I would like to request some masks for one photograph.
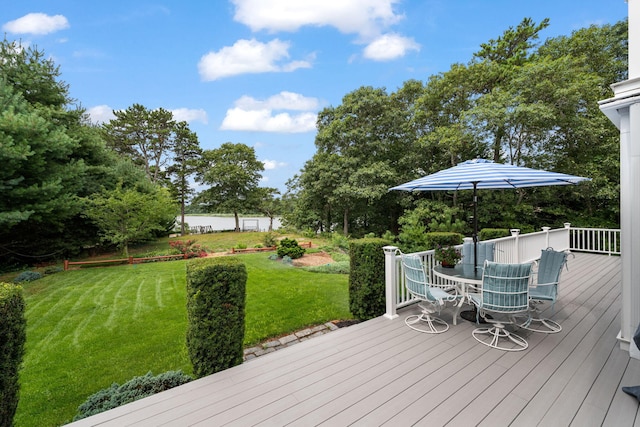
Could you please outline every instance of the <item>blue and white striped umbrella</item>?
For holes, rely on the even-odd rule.
[[[474,224],[473,240],[477,246],[477,189],[498,189],[577,184],[590,178],[575,176],[566,174],[534,169],[507,164],[502,164],[484,159],[473,159],[461,163],[455,166],[392,188],[389,190],[420,191],[473,190]],[[477,258],[473,263],[477,268]]]
[[[392,188],[389,190],[422,191],[480,189],[498,189],[577,184],[582,181],[591,179],[577,176],[498,163],[484,159],[473,159],[461,163],[455,166]]]

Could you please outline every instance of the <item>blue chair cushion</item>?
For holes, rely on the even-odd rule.
[[[622,387],[622,390],[626,393],[634,397],[639,401],[640,401],[640,386],[629,386],[625,387]]]

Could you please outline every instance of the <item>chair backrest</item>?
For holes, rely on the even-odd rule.
[[[402,254],[402,264],[405,281],[405,285],[410,292],[411,293],[420,298],[430,300],[435,300],[429,291],[429,280],[421,260],[419,256]]]
[[[481,308],[487,310],[503,313],[507,313],[522,312],[528,310],[529,302],[529,285],[532,263],[514,264],[505,264],[486,261],[484,265],[482,289],[481,290]]]
[[[541,256],[538,264],[537,283],[539,285],[557,285],[560,279],[561,272],[567,261],[567,252],[554,251],[551,247],[541,251]]]
[[[478,242],[478,248],[477,265],[481,267],[484,263],[484,261],[494,261],[495,242]],[[473,242],[464,242],[462,249],[462,256],[463,254],[462,263],[469,265],[474,265],[474,248],[475,246]]]

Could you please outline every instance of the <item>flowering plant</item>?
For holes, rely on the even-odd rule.
[[[435,260],[440,262],[444,266],[454,266],[462,257],[461,251],[453,246],[445,246],[437,245],[434,251]]]
[[[187,258],[202,257],[206,257],[207,253],[205,249],[198,244],[197,245],[195,240],[187,240],[185,241],[177,240],[175,241],[170,241],[169,244],[171,248],[176,250],[181,253],[186,254]]]

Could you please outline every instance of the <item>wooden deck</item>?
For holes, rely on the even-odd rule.
[[[464,320],[441,335],[422,334],[404,326],[404,316],[414,309],[405,309],[394,321],[381,317],[336,331],[258,358],[222,372],[156,395],[77,422],[72,425],[149,426],[169,425],[238,426],[266,425],[389,426],[423,425],[428,426],[533,426],[639,426],[638,401],[619,390],[622,385],[640,385],[640,362],[619,349],[616,337],[620,327],[620,258],[577,253],[563,274],[559,300],[553,317],[563,325],[563,332],[553,335],[522,333],[530,343],[524,352],[510,353],[488,348],[476,342],[471,335],[474,325]],[[441,316],[450,322],[451,314],[447,311]]]

